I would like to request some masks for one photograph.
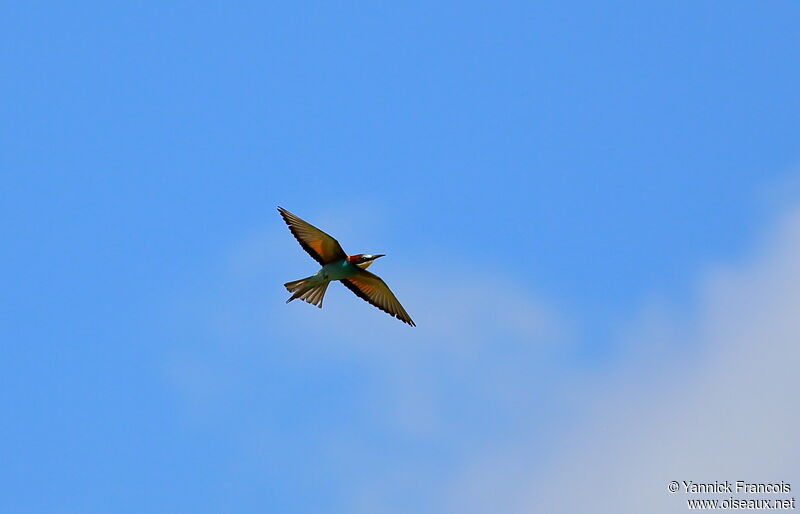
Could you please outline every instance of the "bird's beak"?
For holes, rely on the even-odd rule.
[[[385,256],[385,254],[378,254],[373,256],[373,260],[374,260],[381,257]]]

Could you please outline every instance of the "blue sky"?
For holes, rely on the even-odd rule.
[[[650,350],[650,331],[636,332],[643,310],[668,318],[669,333],[687,331],[702,317],[708,268],[754,260],[795,204],[800,123],[798,3],[720,2],[506,2],[372,3],[164,2],[16,2],[0,7],[3,108],[0,140],[3,285],[2,436],[3,512],[363,512],[455,511],[450,496],[464,485],[458,477],[487,456],[515,452],[530,458],[509,469],[546,475],[587,415],[583,391],[601,389]],[[315,264],[295,243],[274,210],[279,204],[337,236],[347,251],[388,254],[371,269],[385,278],[419,326],[410,330],[334,284],[321,311],[286,300],[281,283],[315,272]],[[705,354],[712,343],[700,337],[656,337],[667,346]],[[667,367],[662,380],[677,384],[687,377]],[[632,358],[629,339],[646,339]]]

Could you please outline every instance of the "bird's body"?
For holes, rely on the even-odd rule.
[[[298,298],[321,308],[325,292],[331,281],[339,281],[358,296],[380,309],[410,325],[416,326],[410,317],[383,280],[365,269],[376,259],[384,254],[363,254],[347,255],[335,239],[279,206],[278,210],[292,233],[301,245],[322,267],[316,274],[306,278],[286,283],[285,286],[292,294],[287,303]]]
[[[351,263],[348,259],[343,259],[326,265],[317,273],[324,278],[330,280],[340,280],[351,277],[359,272],[361,268],[356,265]]]

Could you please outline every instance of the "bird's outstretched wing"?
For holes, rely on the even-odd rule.
[[[376,275],[364,270],[360,270],[357,274],[340,281],[358,296],[374,306],[412,326],[416,326],[408,314],[383,280]]]
[[[334,238],[291,213],[278,206],[278,210],[291,232],[298,241],[302,248],[306,250],[313,258],[323,266],[332,262],[346,258],[347,256],[339,244]]]

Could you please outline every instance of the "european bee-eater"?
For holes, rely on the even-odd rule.
[[[375,260],[384,254],[363,254],[347,255],[336,240],[329,235],[282,208],[278,206],[278,211],[299,243],[322,267],[320,271],[309,277],[284,284],[287,290],[293,294],[286,303],[298,298],[321,308],[324,295],[329,283],[334,280],[338,280],[358,296],[374,306],[412,326],[416,325],[382,279],[366,270]]]

